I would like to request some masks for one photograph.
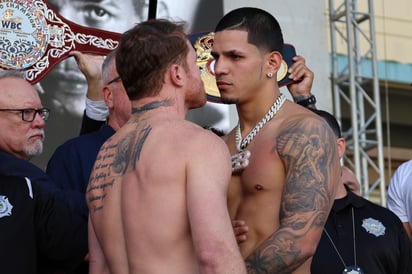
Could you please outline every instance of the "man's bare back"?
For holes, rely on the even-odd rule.
[[[97,159],[91,178],[87,196],[91,210],[91,217],[94,223],[105,223],[95,230],[104,250],[113,251],[105,254],[110,266],[118,266],[119,272],[113,268],[112,273],[123,273],[129,265],[129,273],[199,273],[192,240],[193,234],[203,234],[203,240],[207,242],[207,227],[215,225],[215,229],[220,229],[222,220],[230,221],[228,215],[214,215],[222,210],[214,211],[213,207],[219,208],[226,203],[225,197],[220,194],[225,192],[230,175],[230,164],[228,150],[224,143],[212,133],[179,118],[168,112],[161,112],[148,119],[144,115],[140,117],[135,116],[109,140],[102,147]],[[191,231],[190,225],[202,221],[206,223],[196,231]],[[231,231],[220,231],[225,238]],[[227,247],[222,240],[222,249]],[[203,216],[203,220],[195,220]]]
[[[183,26],[166,20],[157,19],[139,23],[123,35],[117,50],[116,66],[131,102],[132,118],[103,144],[97,158],[90,179],[86,197],[90,213],[89,231],[90,273],[137,274],[156,274],[160,273],[183,274],[203,273],[208,274],[246,274],[245,265],[236,243],[227,206],[227,189],[231,174],[230,152],[224,142],[212,132],[184,119],[188,109],[203,106],[206,102],[206,96],[196,61],[196,54],[183,30]]]

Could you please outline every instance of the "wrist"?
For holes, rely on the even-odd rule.
[[[104,100],[95,101],[91,100],[88,98],[86,98],[86,116],[90,118],[97,121],[105,121],[109,113],[108,108]]]
[[[295,102],[296,103],[304,107],[308,107],[312,106],[314,107],[316,103],[316,97],[312,94],[309,96],[301,96],[293,97],[293,98]]]
[[[312,95],[309,91],[309,93],[294,95],[292,94],[293,99],[295,103],[306,100],[307,99],[311,97],[312,97],[313,93]]]

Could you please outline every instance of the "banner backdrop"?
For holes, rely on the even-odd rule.
[[[313,92],[317,97],[319,107],[328,110],[332,102],[331,98],[328,63],[328,51],[327,47],[325,5],[322,1],[307,4],[297,0],[286,1],[279,5],[279,1],[267,0],[252,1],[244,0],[157,0],[157,17],[178,20],[184,20],[189,24],[188,33],[197,33],[213,30],[218,21],[224,13],[234,8],[245,6],[254,6],[262,8],[273,14],[282,26],[285,42],[293,44],[296,48],[297,54],[304,56],[309,67],[316,75],[313,87]],[[73,137],[78,136],[80,130],[81,120],[85,106],[85,97],[87,84],[85,78],[78,68],[75,59],[71,57],[58,64],[40,81],[39,91],[44,106],[50,108],[52,112],[46,126],[46,136],[43,155],[34,158],[32,162],[45,169],[48,160],[58,145]],[[80,25],[107,31],[121,33],[148,17],[149,0],[45,0],[51,7],[65,18]],[[237,122],[237,115],[234,107],[217,103],[209,103],[202,108],[189,111],[187,119],[204,126],[212,126],[228,132]],[[287,90],[283,88],[283,93],[288,94]]]
[[[74,58],[70,57],[59,63],[40,81],[39,92],[44,106],[52,110],[46,126],[46,138],[44,144],[44,153],[40,156],[36,157],[32,160],[35,164],[44,169],[48,160],[58,145],[73,137],[78,136],[80,130],[81,120],[85,107],[85,98],[87,83],[85,78],[78,68]],[[49,6],[65,18],[80,25],[107,31],[122,33],[140,21],[147,19],[148,15],[149,0],[99,0],[95,1],[85,0],[46,0]],[[189,27],[187,32],[191,33],[212,30],[223,14],[222,0],[157,0],[157,17],[186,21]],[[209,103],[204,107],[198,110],[190,111],[187,118],[203,126],[214,126],[224,130],[229,130],[228,106],[219,104]]]

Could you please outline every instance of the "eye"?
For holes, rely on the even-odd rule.
[[[237,60],[241,58],[241,56],[237,54],[232,54],[231,57],[232,59]]]
[[[34,119],[36,111],[35,109],[23,109],[22,112],[22,119],[25,121],[31,122]]]
[[[34,114],[34,112],[37,110],[33,109],[24,109],[23,111],[23,115],[29,117]]]
[[[93,26],[97,26],[98,24],[103,23],[108,20],[112,17],[112,14],[106,9],[98,5],[86,5],[82,8],[84,15],[86,24],[93,27]]]

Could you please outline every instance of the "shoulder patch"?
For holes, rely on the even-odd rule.
[[[0,218],[7,216],[10,216],[12,213],[12,209],[13,207],[10,203],[7,197],[3,195],[0,195]]]
[[[375,219],[371,218],[368,218],[363,220],[362,226],[367,232],[376,236],[376,237],[384,235],[385,233],[386,228],[385,227],[381,222]]]

